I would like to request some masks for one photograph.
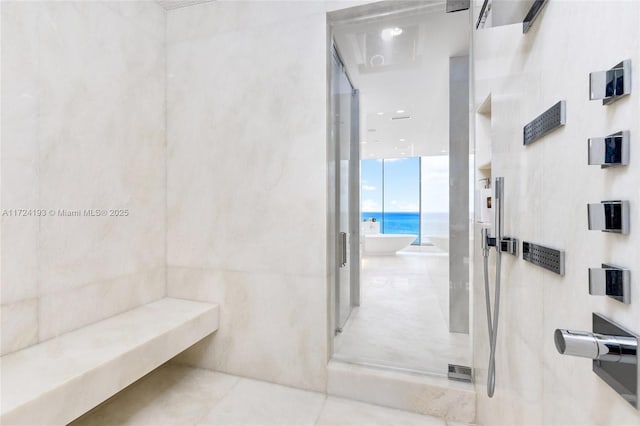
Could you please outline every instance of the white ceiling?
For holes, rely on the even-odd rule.
[[[350,77],[356,88],[360,90],[361,143],[361,158],[394,158],[410,156],[445,155],[448,150],[449,136],[448,114],[449,78],[449,57],[469,54],[470,23],[468,11],[446,14],[443,2],[433,3],[429,7],[421,11],[341,24],[334,29],[335,40]],[[381,36],[382,30],[391,28],[401,28],[403,33],[386,41]]]
[[[197,4],[209,2],[215,0],[155,0],[166,10],[170,10],[190,6]]]

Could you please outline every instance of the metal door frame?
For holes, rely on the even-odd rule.
[[[333,58],[340,66],[351,88],[350,135],[349,179],[348,183],[349,193],[348,203],[349,243],[349,252],[350,274],[349,278],[350,292],[350,307],[359,306],[360,302],[360,187],[360,153],[359,132],[360,128],[359,109],[359,91],[355,88],[339,52],[337,45],[332,41],[331,45]],[[335,252],[336,260],[334,290],[334,329],[334,334],[340,330],[339,320],[340,316],[340,282],[339,278],[340,262],[339,258],[342,252],[341,243],[338,237],[340,233],[339,225],[340,221],[340,209],[336,208],[335,215],[336,227],[335,231],[336,237]],[[333,183],[335,190],[335,199],[336,207],[340,205],[340,171],[338,166],[340,157],[340,147],[337,140],[332,140],[336,162],[335,179]],[[332,75],[331,82],[332,90],[335,83]]]

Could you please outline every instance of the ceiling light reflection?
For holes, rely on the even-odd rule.
[[[403,29],[398,27],[395,27],[391,28],[386,28],[382,30],[380,35],[383,40],[388,41],[389,41],[403,33]]]

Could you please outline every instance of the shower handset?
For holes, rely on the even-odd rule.
[[[493,396],[495,388],[495,359],[499,313],[501,266],[501,259],[502,251],[517,256],[518,240],[514,238],[504,237],[503,228],[504,186],[504,177],[495,178],[494,195],[492,202],[493,208],[495,208],[494,233],[493,238],[490,234],[488,228],[483,228],[481,232],[481,239],[483,258],[485,299],[486,305],[490,352],[488,371],[487,388],[487,393],[489,397]],[[496,271],[493,310],[493,316],[492,313],[489,286],[488,261],[489,252],[492,247],[496,249]]]
[[[506,252],[514,256],[518,256],[518,241],[516,238],[504,237],[503,224],[504,198],[504,177],[496,177],[494,187],[494,194],[492,202],[495,211],[493,228],[494,236],[490,236],[490,228],[483,228],[481,231],[481,242],[483,251],[483,255],[488,256],[489,251],[493,246],[498,253]]]

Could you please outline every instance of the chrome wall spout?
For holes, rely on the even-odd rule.
[[[637,364],[637,339],[632,337],[607,335],[589,332],[568,330],[564,329],[556,329],[554,335],[555,346],[560,354],[586,358],[603,361],[620,363],[633,364]]]
[[[579,331],[563,329],[556,329],[554,333],[554,343],[559,354],[592,359],[592,371],[609,385],[634,407],[638,407],[638,396],[640,389],[639,383],[637,350],[640,336],[599,314],[593,312],[592,319],[592,331]]]

